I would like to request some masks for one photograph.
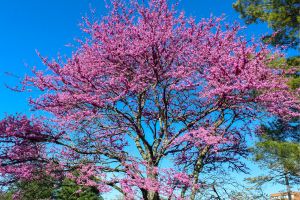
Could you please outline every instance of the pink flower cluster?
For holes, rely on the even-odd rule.
[[[0,171],[1,175],[10,179],[29,179],[36,175],[33,174],[37,168],[41,167],[40,163],[42,162],[43,158],[43,154],[44,144],[40,143],[47,140],[46,130],[38,123],[32,123],[32,120],[30,120],[24,116],[12,117],[10,116],[0,122],[0,135],[1,141],[0,145],[1,149],[0,154]]]

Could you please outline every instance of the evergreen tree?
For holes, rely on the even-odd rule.
[[[267,126],[265,125],[261,127],[262,135],[260,139],[260,142],[257,143],[255,149],[254,147],[255,160],[259,162],[262,167],[267,167],[270,171],[269,175],[250,178],[249,181],[258,185],[261,185],[267,182],[279,183],[285,185],[289,196],[289,200],[291,200],[291,186],[294,184],[300,184],[300,139],[299,135],[300,125],[299,121],[287,122],[281,120],[277,120],[276,122],[271,123]]]
[[[279,183],[285,185],[288,195],[289,200],[291,200],[291,189],[294,184],[300,184],[300,118],[294,118],[293,120],[287,121],[280,119],[275,120],[275,121],[261,127],[262,134],[260,136],[260,140],[256,145],[254,149],[255,161],[259,162],[263,167],[267,167],[270,171],[269,175],[250,178],[249,181],[261,187],[261,185],[267,182]],[[272,68],[282,70],[289,70],[292,72],[285,74],[289,80],[288,84],[291,90],[297,93],[297,90],[300,86],[300,57],[293,57],[286,59],[282,58],[275,61],[268,66]]]
[[[8,191],[4,192],[6,191],[1,191],[0,194],[0,200],[13,200],[13,193],[10,191]]]
[[[259,185],[270,181],[286,185],[288,193],[290,190],[290,185],[299,181],[300,161],[300,156],[299,131],[300,133],[299,119],[295,119],[289,122],[284,121],[280,119],[266,126],[262,127],[263,133],[260,138],[260,142],[257,143],[254,151],[255,155],[255,160],[268,168],[271,172],[266,176],[259,176],[249,180]],[[296,48],[299,44],[299,28],[300,18],[299,12],[300,4],[299,0],[237,0],[233,5],[234,9],[240,13],[242,18],[245,19],[246,24],[264,22],[277,33],[275,34],[268,35],[262,40],[273,45],[285,45],[290,48]],[[270,65],[271,68],[276,68],[282,70],[290,70],[291,72],[286,74],[289,79],[289,87],[295,92],[300,86],[300,56],[293,56],[286,59],[280,59]],[[289,193],[289,199],[291,199],[291,195]]]
[[[85,187],[77,185],[75,182],[69,179],[65,179],[62,184],[61,188],[58,190],[57,197],[58,200],[100,200],[104,199],[100,196],[98,189],[94,187]]]
[[[23,181],[16,184],[16,189],[21,197],[22,200],[31,200],[48,199],[52,198],[53,190],[54,192],[55,187],[54,183],[50,179],[46,178],[45,179],[28,181]]]
[[[299,30],[300,16],[299,14],[300,4],[299,0],[237,0],[233,5],[234,9],[239,12],[247,24],[250,24],[260,22],[264,22],[268,23],[268,26],[273,29],[276,34],[274,35],[269,35],[264,38],[264,41],[272,44],[273,45],[288,45],[289,47],[296,48],[299,43]]]
[[[65,179],[61,184],[57,184],[51,179],[45,177],[44,179],[33,180],[29,181],[22,181],[17,183],[12,187],[9,188],[8,191],[2,192],[0,195],[0,200],[13,200],[13,196],[17,195],[20,199],[25,200],[38,200],[42,199],[65,200],[101,200],[103,199],[100,195],[98,190],[94,187],[84,187],[80,186],[73,181],[69,179]]]
[[[272,28],[275,34],[271,34],[264,37],[263,41],[271,44],[275,46],[278,45],[285,45],[290,48],[299,48],[300,32],[300,1],[298,0],[237,0],[233,5],[234,9],[240,13],[241,18],[245,19],[246,24],[249,24],[263,22],[267,23],[270,28]],[[290,87],[295,90],[300,87],[300,79],[299,75],[300,67],[300,59],[299,54],[295,56],[291,56],[285,60],[284,59],[285,64],[284,69],[293,67],[295,73],[290,74]]]

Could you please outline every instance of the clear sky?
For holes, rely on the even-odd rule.
[[[41,67],[42,65],[35,51],[38,50],[43,56],[56,57],[58,52],[62,55],[70,55],[71,49],[65,46],[70,43],[75,43],[73,39],[81,37],[81,32],[78,25],[81,21],[81,17],[89,13],[90,7],[95,8],[98,16],[105,15],[104,0],[5,0],[1,0],[0,11],[0,118],[2,118],[7,114],[13,114],[17,112],[29,114],[30,108],[27,104],[27,99],[34,94],[26,93],[16,93],[6,88],[5,84],[12,86],[16,85],[18,80],[15,76],[7,76],[6,72],[22,77],[27,73],[30,73],[30,67],[35,66]],[[237,21],[244,25],[232,7],[233,0],[181,0],[180,9],[185,10],[187,15],[192,15],[197,19],[210,17],[210,15],[218,16],[225,14],[227,22],[231,23]],[[244,32],[248,38],[254,36],[257,38],[268,31],[266,24],[258,24],[249,26]]]
[[[6,113],[25,112],[27,113],[29,109],[26,100],[32,94],[24,93],[16,93],[9,90],[3,85],[7,84],[13,87],[17,82],[17,78],[5,74],[8,72],[23,78],[25,73],[30,73],[30,67],[35,65],[41,67],[42,65],[35,51],[38,50],[43,56],[56,57],[57,53],[70,55],[71,49],[65,45],[74,42],[74,38],[80,38],[81,32],[78,25],[81,21],[81,17],[89,13],[90,7],[96,8],[98,16],[105,15],[104,0],[9,0],[1,0],[0,13],[0,95],[0,119]],[[227,22],[240,21],[238,15],[232,8],[233,0],[183,0],[179,8],[185,10],[187,14],[194,16],[198,19],[208,17],[212,14],[218,16],[225,14]],[[249,37],[255,35],[257,36],[267,31],[266,26],[261,24],[252,26],[245,32]]]

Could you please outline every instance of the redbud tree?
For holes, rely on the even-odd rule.
[[[29,100],[35,110],[50,112],[51,119],[47,120],[29,119],[23,116],[8,117],[0,123],[1,145],[1,172],[4,182],[10,182],[14,180],[38,178],[41,171],[59,179],[63,176],[74,180],[77,184],[96,187],[102,193],[120,192],[127,199],[145,199],[149,200],[168,199],[194,199],[202,186],[201,175],[223,166],[236,170],[244,171],[248,168],[239,158],[247,156],[246,135],[254,132],[259,120],[263,120],[268,117],[279,116],[286,119],[299,116],[299,102],[289,91],[284,74],[268,67],[268,63],[273,61],[279,56],[273,56],[266,46],[250,41],[239,35],[239,25],[223,25],[222,20],[218,18],[204,19],[198,22],[192,18],[188,18],[174,6],[165,0],[150,0],[144,3],[113,1],[109,9],[110,13],[99,21],[84,20],[85,24],[82,29],[89,36],[80,42],[79,46],[69,59],[48,60],[42,56],[43,63],[47,66],[47,70],[33,70],[35,75],[26,77],[24,81],[24,86],[38,89],[41,94],[39,98]]]

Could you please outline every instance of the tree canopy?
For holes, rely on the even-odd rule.
[[[82,29],[89,36],[80,41],[78,49],[66,61],[61,58],[50,60],[40,56],[47,69],[33,70],[34,76],[27,76],[23,82],[25,88],[40,90],[40,97],[28,101],[35,110],[51,113],[51,118],[41,117],[29,118],[23,115],[9,116],[0,122],[1,167],[0,172],[3,177],[3,185],[18,180],[26,180],[37,177],[42,168],[52,177],[58,179],[66,177],[79,185],[95,188],[101,193],[107,193],[113,190],[120,192],[127,199],[144,199],[148,200],[171,199],[189,199],[194,200],[203,184],[200,179],[200,174],[217,169],[225,165],[233,170],[245,172],[248,166],[238,158],[247,156],[246,135],[255,133],[257,121],[276,116],[286,120],[299,116],[299,101],[289,88],[285,73],[276,71],[267,65],[278,57],[270,55],[270,51],[264,44],[249,42],[239,34],[239,26],[222,25],[222,19],[218,18],[204,19],[198,22],[194,19],[185,16],[183,12],[178,12],[176,5],[169,5],[166,0],[150,0],[143,3],[132,1],[126,4],[119,1],[112,1],[109,14],[100,20],[93,22],[86,19]],[[170,162],[168,166],[162,165],[166,161]],[[75,177],[74,171],[79,172]]]

